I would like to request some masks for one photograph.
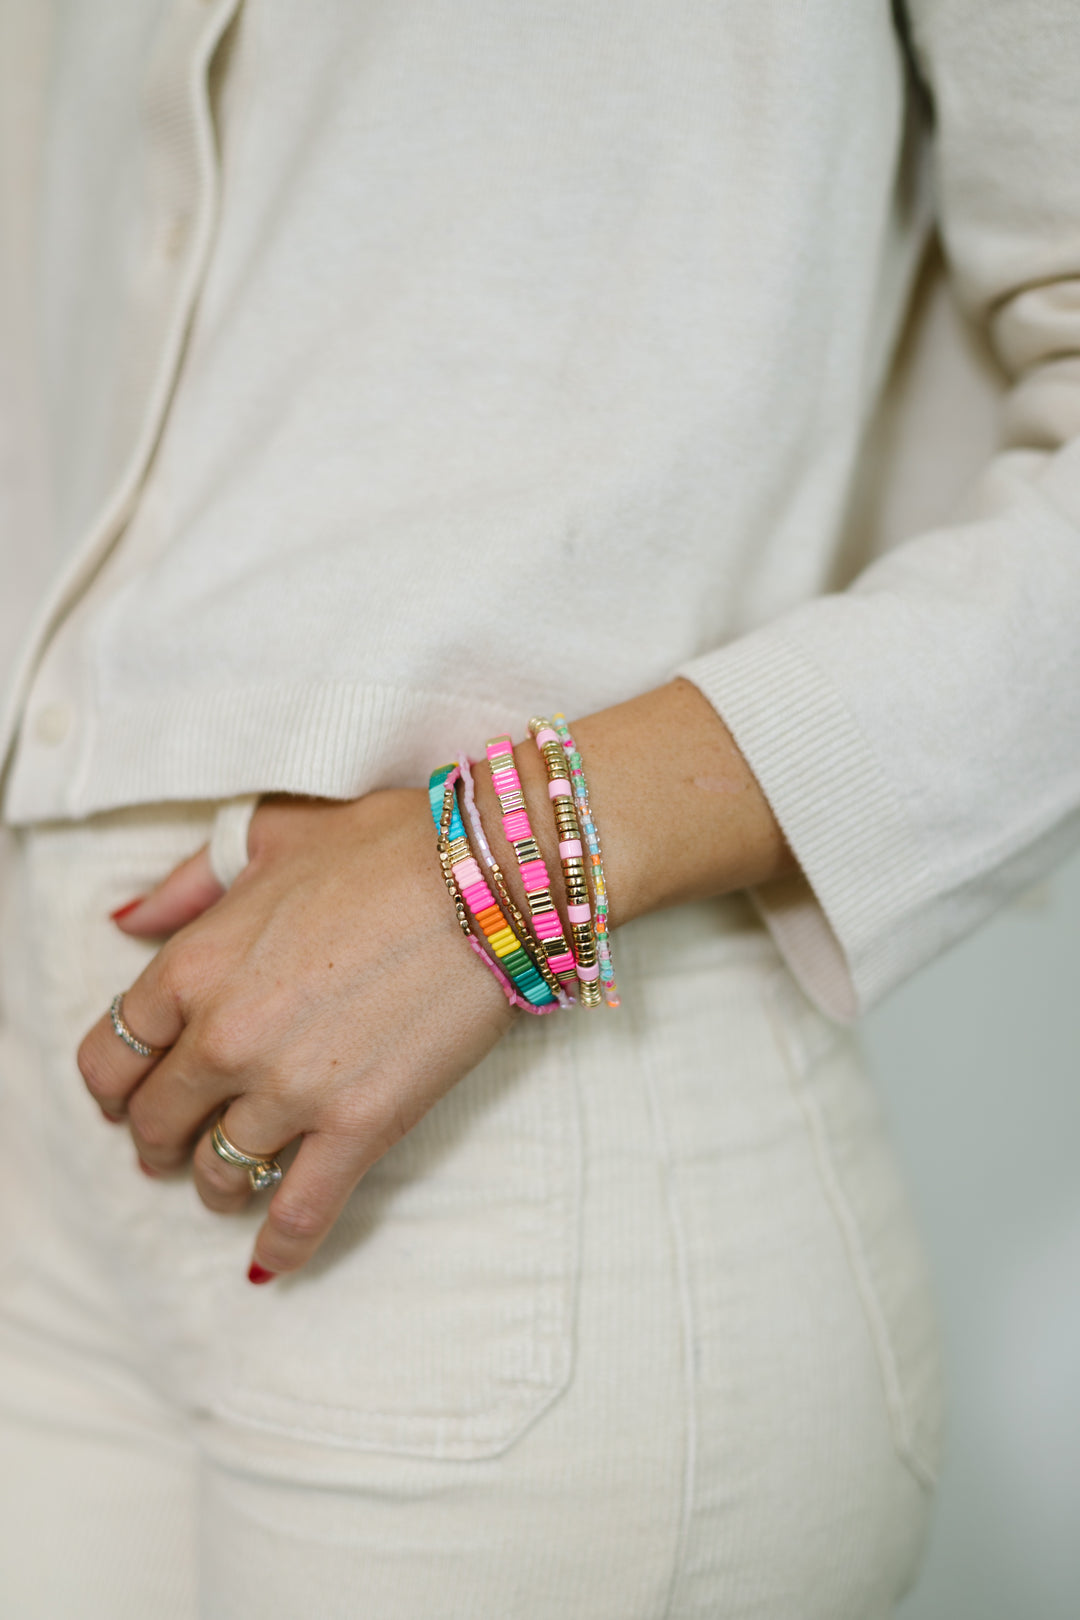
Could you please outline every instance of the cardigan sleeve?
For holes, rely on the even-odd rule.
[[[938,223],[954,285],[965,310],[980,323],[1009,379],[1002,450],[983,471],[963,520],[904,541],[867,567],[845,592],[817,598],[680,669],[715,704],[767,795],[799,862],[800,874],[753,896],[798,980],[828,1015],[847,1022],[1055,864],[1080,840],[1080,161],[1080,7],[1070,0],[910,0],[911,42],[933,106],[933,157]]]

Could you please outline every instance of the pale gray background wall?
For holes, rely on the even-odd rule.
[[[865,1043],[922,1224],[937,1281],[951,1394],[950,1438],[932,1543],[922,1581],[902,1608],[902,1620],[1080,1620],[1080,854],[1046,883],[894,993],[866,1022]],[[891,546],[963,510],[967,491],[997,444],[1004,379],[951,300],[939,259],[931,258],[867,467],[867,487],[852,516],[852,557]]]
[[[952,1399],[950,1437],[933,1540],[922,1582],[902,1607],[903,1620],[1076,1620],[1080,1613],[1080,857],[1050,882],[900,989],[866,1021],[865,1041],[935,1268]]]

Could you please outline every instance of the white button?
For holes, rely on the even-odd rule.
[[[66,738],[72,727],[74,716],[70,707],[62,702],[44,706],[37,713],[34,725],[35,735],[41,743],[49,745],[58,745]]]
[[[190,227],[190,216],[184,213],[177,213],[163,223],[160,233],[160,244],[162,255],[173,261],[181,255],[188,238]]]

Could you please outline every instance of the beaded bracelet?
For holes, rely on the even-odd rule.
[[[529,729],[547,769],[549,795],[555,816],[577,976],[580,982],[580,1000],[583,1007],[595,1007],[601,1003],[597,946],[579,828],[564,751],[556,733],[548,720],[536,718],[529,721]]]
[[[520,936],[525,947],[548,987],[562,1008],[568,1009],[574,1004],[548,964],[546,955],[510,894],[501,870],[489,846],[476,803],[471,761],[464,758],[458,762],[460,782],[473,843],[483,863],[488,869],[497,894],[498,903]]]
[[[579,828],[589,852],[589,874],[593,892],[595,929],[601,988],[606,1004],[614,1009],[622,1004],[616,986],[610,943],[609,906],[598,830],[592,815],[583,763],[563,713],[554,713],[551,723],[561,743],[569,765],[569,773]]]
[[[438,847],[445,879],[460,921],[472,943],[502,982],[508,977],[513,991],[503,982],[511,1002],[536,1013],[552,1011],[558,1006],[549,988],[496,903],[472,853],[454,793],[460,769],[454,763],[435,769],[429,780],[429,803],[438,834]],[[484,936],[493,956],[483,951],[463,916],[466,907]]]
[[[528,909],[536,934],[544,949],[549,966],[562,984],[574,983],[575,962],[564,935],[561,920],[552,897],[547,868],[533,834],[514,758],[511,739],[504,735],[487,741],[486,753],[491,769],[493,787],[500,805],[504,835],[514,852],[525,889]]]
[[[445,883],[455,908],[458,921],[467,943],[497,979],[511,1005],[524,1007],[528,1005],[516,992],[512,984],[497,963],[483,949],[472,933],[464,901],[453,874],[448,853],[448,837],[453,807],[453,790],[455,777],[452,771],[446,779],[442,809],[438,816],[437,825],[438,832],[437,845]],[[429,781],[429,798],[434,816],[437,812]]]

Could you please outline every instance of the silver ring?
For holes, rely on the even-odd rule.
[[[273,1158],[268,1159],[245,1154],[234,1145],[226,1135],[219,1119],[215,1125],[211,1137],[211,1144],[215,1152],[227,1163],[247,1170],[253,1193],[263,1191],[280,1184],[283,1174],[280,1164]]]
[[[124,1021],[122,1014],[123,991],[114,997],[110,1005],[109,1014],[114,1031],[124,1043],[141,1057],[146,1058],[158,1056],[167,1049],[152,1046],[138,1039]]]

